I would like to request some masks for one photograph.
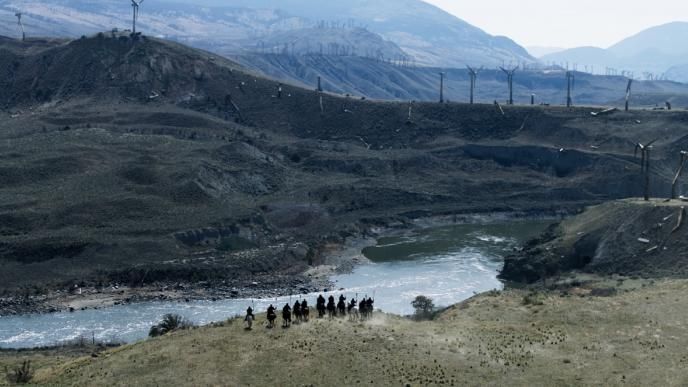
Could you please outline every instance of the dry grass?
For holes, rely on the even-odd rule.
[[[378,314],[373,321],[361,324],[340,320],[317,320],[285,330],[278,328],[269,330],[259,326],[249,333],[239,321],[216,327],[208,327],[182,332],[105,352],[98,358],[86,357],[68,361],[35,361],[37,383],[65,385],[237,385],[245,386],[358,385],[649,385],[685,385],[688,381],[688,281],[666,281],[610,297],[591,297],[543,295],[543,305],[523,305],[524,291],[510,291],[483,295],[452,308],[433,322],[414,322],[393,316]]]

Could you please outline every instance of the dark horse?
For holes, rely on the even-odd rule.
[[[336,307],[334,299],[334,297],[330,297],[327,304],[327,309],[328,315],[331,319],[332,318],[336,316]]]
[[[318,312],[318,318],[320,318],[324,317],[326,309],[325,302],[325,298],[321,295],[317,298],[317,303],[316,308]]]
[[[340,300],[337,305],[337,309],[340,316],[342,316],[342,317],[346,315],[346,304],[344,300],[340,299]]]
[[[301,312],[304,323],[309,321],[309,312],[310,314],[309,307],[307,306],[302,306],[301,308]]]
[[[277,316],[275,312],[275,308],[271,305],[268,309],[267,316],[268,324],[268,328],[273,328],[276,320]]]
[[[288,304],[283,308],[282,315],[283,319],[283,323],[282,327],[285,328],[289,327],[291,324],[291,318],[292,314],[291,309]]]

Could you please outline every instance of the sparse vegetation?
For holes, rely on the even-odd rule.
[[[189,321],[182,316],[175,314],[166,314],[163,318],[161,322],[155,325],[150,329],[149,334],[150,337],[156,337],[164,335],[174,331],[188,329],[193,327],[194,325]]]
[[[532,291],[523,296],[522,304],[528,306],[528,305],[533,306],[539,306],[544,305],[544,295],[541,293],[536,291]]]
[[[32,381],[34,375],[34,371],[31,364],[31,360],[24,360],[21,365],[16,367],[10,371],[6,371],[6,375],[7,379],[10,384],[26,384]]]
[[[418,320],[428,319],[432,318],[435,307],[433,300],[423,295],[419,295],[413,300],[411,304],[415,311],[414,318]]]

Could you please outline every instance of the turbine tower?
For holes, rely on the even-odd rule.
[[[133,10],[133,22],[132,33],[136,35],[136,23],[138,19],[139,7],[141,3],[145,0],[131,0],[131,2]]]
[[[575,85],[575,76],[573,71],[568,71],[566,72],[567,84],[567,93],[566,106],[568,107],[572,107],[573,103],[571,95],[572,90]]]
[[[22,36],[22,41],[25,41],[26,35],[25,36],[25,31],[21,20],[22,14],[21,12],[18,12],[14,15],[16,16],[18,20],[18,24],[20,28]]]
[[[476,70],[470,66],[467,66],[470,78],[470,104],[474,104],[474,94],[476,83],[476,81],[478,74],[482,69],[482,66],[481,68]]]
[[[509,94],[508,105],[513,105],[513,81],[514,75],[518,67],[508,70],[503,67],[499,67],[507,76],[508,86],[509,90]]]

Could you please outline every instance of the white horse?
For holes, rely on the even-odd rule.
[[[245,318],[246,328],[247,330],[251,330],[252,329],[253,319],[254,321],[254,316],[252,315],[247,315]]]
[[[354,322],[360,320],[360,315],[357,307],[352,307],[354,308],[349,309],[348,314],[349,312],[349,321],[353,321]]]

